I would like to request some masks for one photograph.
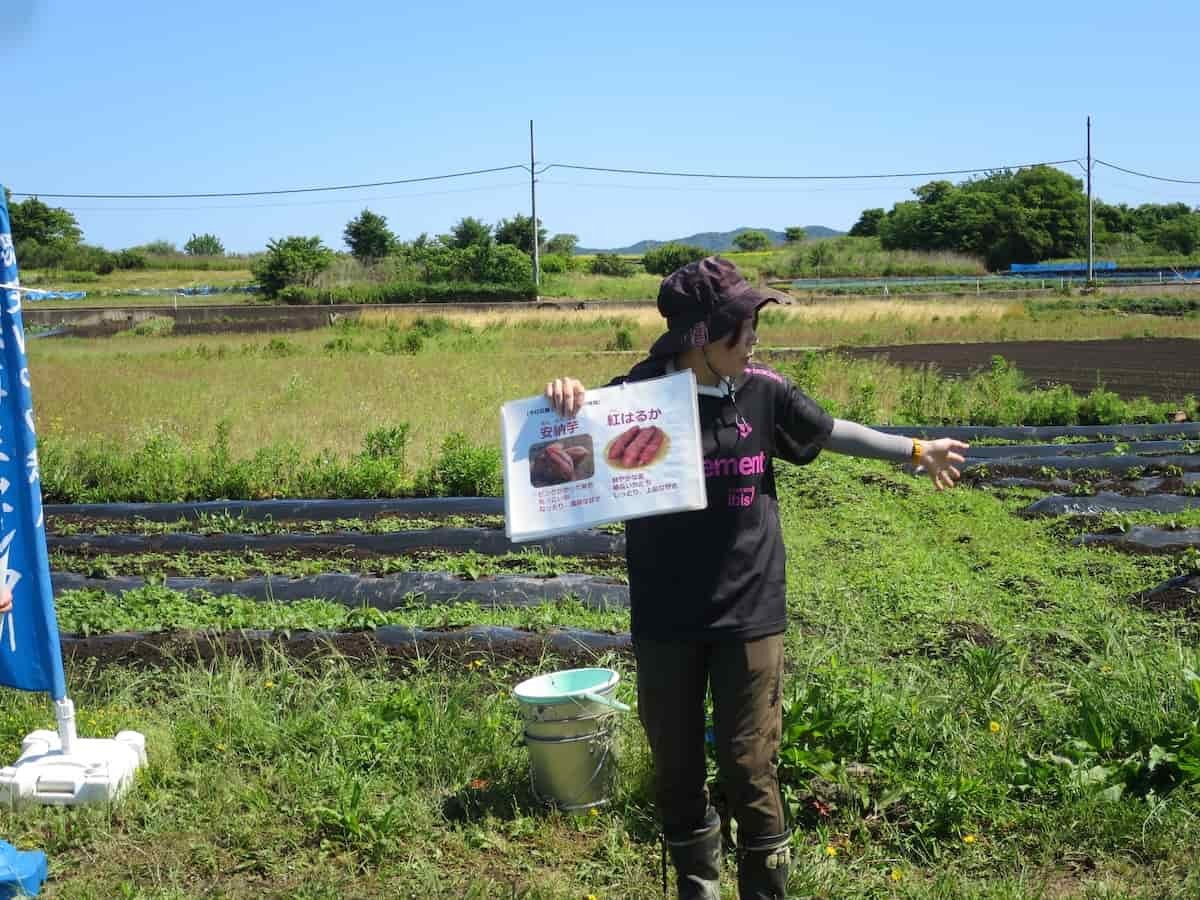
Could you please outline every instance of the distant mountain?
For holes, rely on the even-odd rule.
[[[774,244],[783,244],[785,240],[784,232],[767,228],[755,229],[745,227],[725,232],[706,232],[666,241],[650,240],[643,240],[628,246],[612,249],[576,248],[576,254],[593,254],[601,252],[631,255],[643,253],[667,243],[679,243],[699,247],[716,252],[728,251],[734,249],[733,241],[736,236],[748,230],[761,230],[769,236]],[[845,232],[818,225],[804,226],[808,239],[842,236]]]

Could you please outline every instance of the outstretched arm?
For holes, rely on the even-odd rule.
[[[947,438],[919,442],[907,437],[888,434],[847,420],[835,419],[832,430],[825,444],[825,449],[846,455],[889,460],[899,462],[910,461],[928,473],[938,489],[953,487],[960,475],[957,465],[965,462],[962,452],[968,448],[968,444]]]

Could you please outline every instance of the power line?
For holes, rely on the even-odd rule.
[[[290,208],[301,208],[349,204],[368,203],[464,193],[475,193],[527,186],[527,181],[499,183],[474,187],[422,192],[287,203],[216,204],[185,206],[106,206],[84,207],[72,205],[70,209],[74,212],[164,212]]]
[[[1017,168],[1026,168],[1039,165],[1054,166],[1077,162],[1076,158],[1028,164],[970,168],[966,169],[920,172],[876,174],[828,175],[760,175],[686,172],[600,167],[561,163],[552,163],[539,171],[544,172],[554,168],[559,168],[606,173],[710,179],[771,180],[785,181],[790,180],[848,180],[912,178],[942,175],[957,175]]]
[[[833,192],[838,193],[847,193],[856,192],[871,193],[889,190],[888,186],[848,187],[757,188],[746,187],[721,189],[714,187],[659,184],[655,185],[602,182],[604,183],[551,179],[539,179],[538,185],[566,186],[598,190],[626,190],[646,193],[651,192],[718,194],[807,194]]]
[[[343,191],[445,180],[519,169],[529,171],[529,165],[516,164],[446,174],[364,183],[285,189],[225,192],[143,194],[139,193],[106,193],[12,192],[15,197],[34,197],[52,199],[146,200],[231,198]],[[1078,163],[1077,158],[1037,163],[934,171],[898,173],[834,175],[762,175],[731,173],[704,173],[589,166],[566,163],[550,163],[535,171],[538,176],[556,168],[614,174],[626,174],[704,179],[769,181],[804,181],[879,180],[967,174],[1040,165],[1062,165],[1073,162]]]
[[[528,170],[528,166],[518,164],[448,174],[357,184],[287,189],[233,192],[143,194],[86,194],[13,192],[13,196],[58,199],[206,199],[263,196],[350,190],[444,180],[518,169]]]
[[[1149,179],[1172,183],[1200,185],[1200,180],[1181,179],[1155,175],[1133,170],[1098,159],[1093,160],[1098,164],[1129,174]]]
[[[1119,179],[1110,175],[1105,177],[1103,184],[1137,192],[1139,196],[1167,201],[1176,201],[1193,198],[1199,196],[1200,186],[1189,189],[1177,188],[1155,188],[1144,184],[1123,179]]]

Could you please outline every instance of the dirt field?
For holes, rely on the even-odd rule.
[[[1188,394],[1200,394],[1200,340],[1173,339],[1131,339],[1096,341],[1003,342],[946,344],[916,344],[888,347],[865,347],[845,348],[842,352],[855,357],[884,356],[899,365],[936,364],[945,374],[964,375],[990,365],[993,356],[1000,354],[1040,387],[1056,384],[1067,384],[1077,391],[1086,393],[1101,382],[1124,398],[1147,396],[1157,400],[1177,400]]]

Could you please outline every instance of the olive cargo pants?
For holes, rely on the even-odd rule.
[[[715,739],[721,784],[740,836],[752,838],[785,833],[786,827],[777,774],[782,721],[781,687],[783,654],[783,634],[753,640],[704,643],[635,639],[634,645],[638,668],[638,713],[648,738],[654,762],[657,804],[667,838],[693,830],[704,821],[709,801],[706,785],[705,728],[705,693],[711,688]]]

